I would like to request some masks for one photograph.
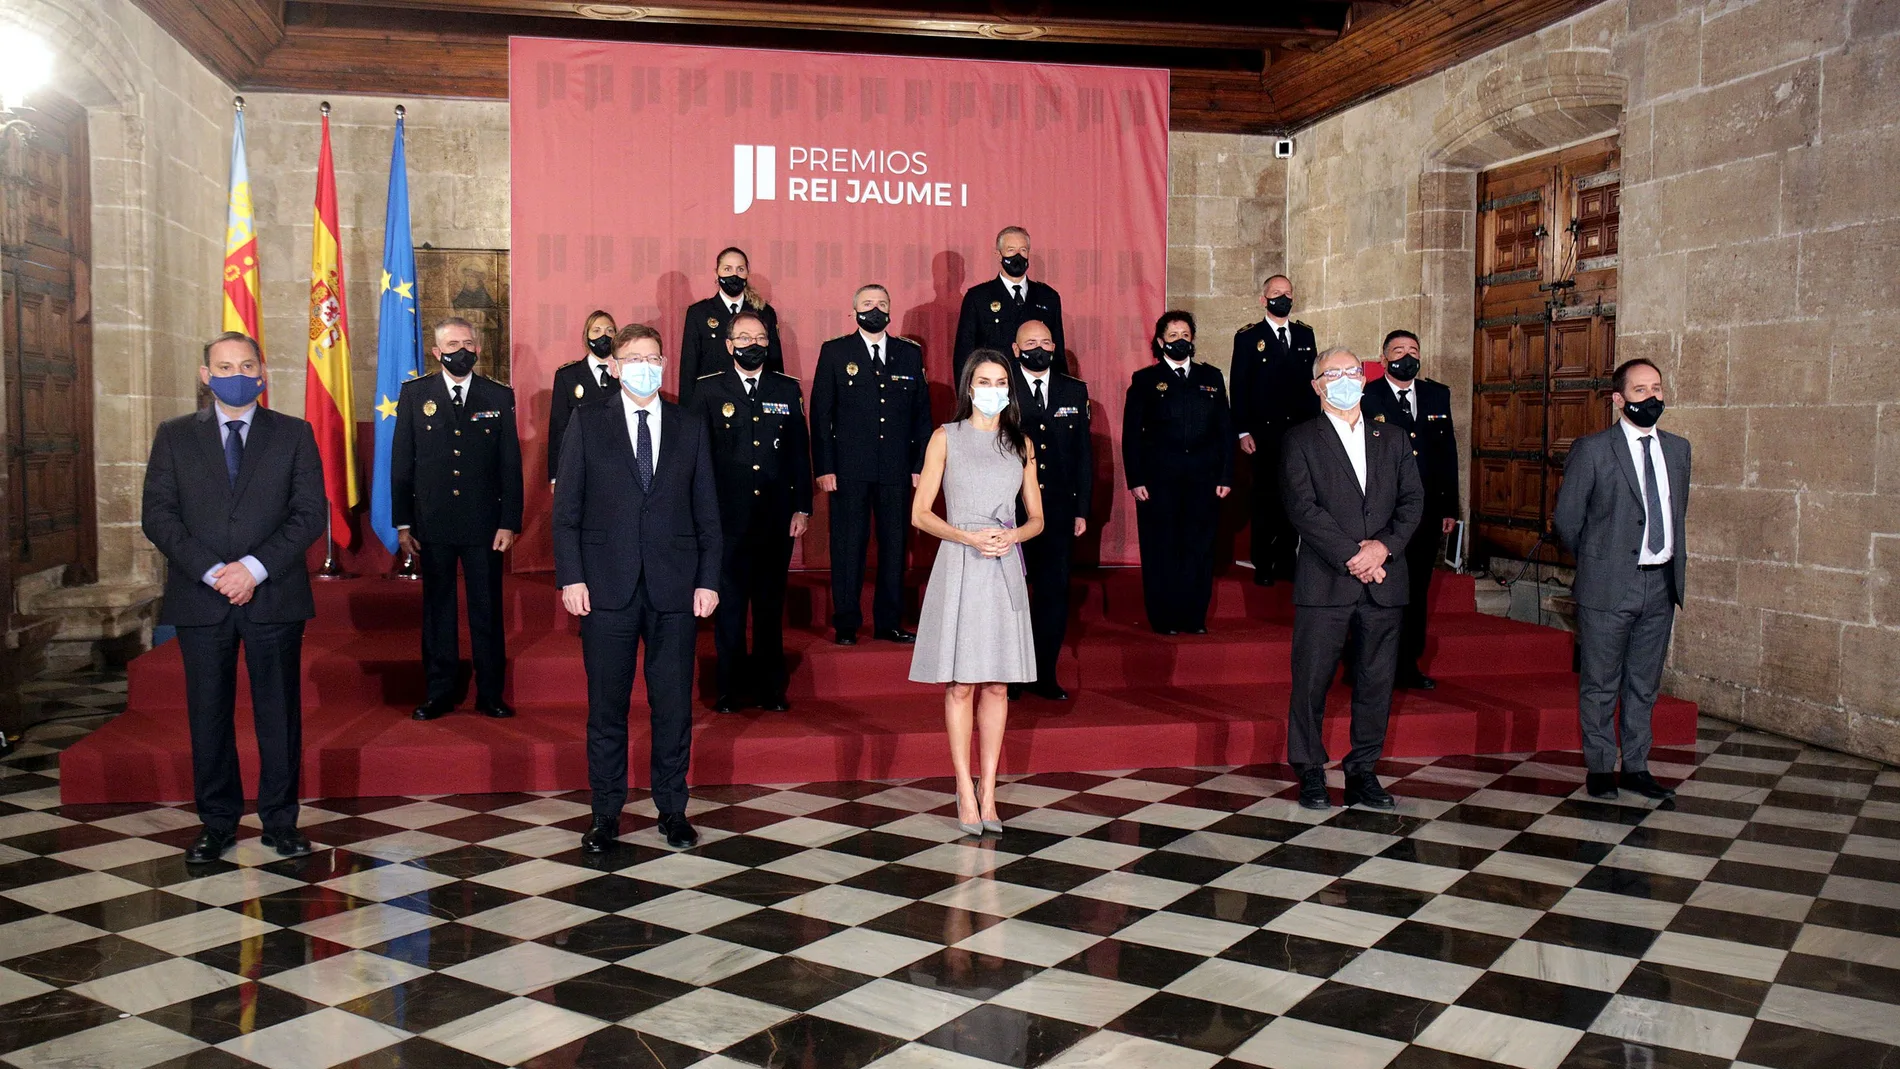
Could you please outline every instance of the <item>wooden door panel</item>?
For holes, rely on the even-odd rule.
[[[1474,407],[1474,420],[1476,427],[1473,439],[1480,453],[1512,450],[1515,436],[1512,420],[1516,414],[1511,395],[1500,392],[1487,392],[1476,395]]]

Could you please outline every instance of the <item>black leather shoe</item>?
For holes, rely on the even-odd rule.
[[[428,701],[416,708],[412,714],[412,719],[419,721],[426,721],[436,719],[453,711],[455,707],[453,699],[438,699]]]
[[[607,852],[617,840],[617,824],[609,822],[596,822],[582,835],[581,848],[585,854],[601,854]]]
[[[1435,680],[1419,672],[1401,672],[1395,680],[1395,687],[1401,689],[1427,691],[1434,690],[1437,685]]]
[[[274,849],[281,857],[297,857],[309,855],[313,849],[308,839],[295,828],[276,831],[265,831],[259,840],[263,846]]]
[[[1346,772],[1344,799],[1345,806],[1361,805],[1367,808],[1384,811],[1394,810],[1397,806],[1394,798],[1379,782],[1375,774],[1368,770]]]
[[[1060,702],[1069,700],[1070,694],[1055,681],[1039,681],[1024,688],[1026,692],[1046,700]]]
[[[834,644],[842,646],[855,646],[858,640],[855,634],[843,631],[837,631],[834,636]]]
[[[1648,771],[1634,772],[1623,772],[1620,785],[1646,798],[1660,801],[1675,798],[1674,790],[1666,787],[1654,779]]]
[[[1313,810],[1326,810],[1331,808],[1331,804],[1323,768],[1315,766],[1302,769],[1300,775],[1299,803],[1302,808]]]
[[[512,718],[515,714],[514,710],[504,702],[498,701],[491,703],[477,703],[477,710],[489,718],[500,719]]]
[[[788,712],[792,706],[784,695],[778,695],[761,700],[758,707],[763,711],[771,713],[779,713]]]
[[[744,707],[744,703],[732,695],[723,694],[718,696],[712,706],[712,712],[730,714],[740,712]]]
[[[914,633],[900,628],[893,628],[878,631],[875,635],[876,639],[902,644],[914,643],[916,637]]]
[[[188,864],[202,864],[219,860],[223,853],[231,847],[235,840],[235,833],[205,828],[194,842],[186,849],[184,857]]]
[[[1590,797],[1602,800],[1613,800],[1618,797],[1617,776],[1612,772],[1599,773],[1591,772],[1586,775],[1586,790]]]
[[[687,849],[697,844],[699,836],[683,814],[662,814],[659,820],[658,830],[664,837],[668,845],[676,849]]]

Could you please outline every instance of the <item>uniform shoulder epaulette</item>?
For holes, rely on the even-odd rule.
[[[1236,336],[1247,333],[1259,327],[1265,321],[1261,320],[1249,323],[1241,327],[1236,330]]]
[[[563,370],[574,365],[582,362],[581,358],[575,360],[571,360],[560,365],[557,370]]]
[[[1313,329],[1303,321],[1299,320],[1290,320],[1290,326],[1296,326],[1305,327],[1309,330]]]
[[[788,379],[795,383],[799,383],[800,381],[798,377],[782,371],[773,371],[772,374]]]
[[[718,371],[698,376],[696,381],[704,381],[710,379],[717,378],[723,375],[725,371]]]
[[[1077,376],[1069,374],[1065,372],[1056,372],[1059,377],[1080,383],[1086,385],[1087,381],[1082,379]]]

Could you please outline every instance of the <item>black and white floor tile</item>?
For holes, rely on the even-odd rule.
[[[703,844],[673,853],[655,836],[650,802],[629,805],[622,848],[600,861],[579,853],[583,794],[320,800],[304,809],[316,855],[284,862],[248,837],[220,864],[187,868],[180,853],[197,831],[190,807],[58,805],[57,735],[0,766],[0,1061],[17,1069],[436,1067],[982,1069],[997,1066],[1109,1069],[1676,1069],[1900,1067],[1900,771],[1705,719],[1697,747],[1656,753],[1657,774],[1684,781],[1673,804],[1590,801],[1575,753],[1386,762],[1379,770],[1402,800],[1399,813],[1301,811],[1282,765],[1017,777],[1002,790],[1005,834],[959,839],[947,780],[703,788],[692,808]]]

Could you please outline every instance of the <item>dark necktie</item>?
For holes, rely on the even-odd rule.
[[[244,449],[244,444],[242,432],[243,422],[238,420],[226,421],[225,459],[230,483],[234,488],[237,481]]]
[[[611,376],[607,367],[603,365],[600,369],[599,385],[604,390],[610,390],[613,386],[613,381]]]
[[[1180,381],[1184,382],[1188,381],[1189,375],[1188,367],[1184,364],[1181,368],[1177,369],[1176,373]]]
[[[452,403],[459,409],[463,404],[463,386],[457,385],[452,387]]]
[[[880,344],[874,343],[870,345],[870,350],[873,363],[880,368],[882,367],[882,361],[879,354]]]
[[[1653,435],[1641,435],[1644,453],[1644,480],[1646,515],[1646,546],[1651,553],[1661,553],[1665,544],[1665,536],[1663,528],[1663,513],[1652,449]]]
[[[757,380],[753,378],[748,377],[744,379],[745,389],[748,400],[755,399]]]
[[[1284,349],[1290,349],[1286,327],[1275,327],[1276,333],[1280,346]]]
[[[650,490],[654,470],[653,443],[648,421],[648,411],[641,409],[636,412],[638,419],[636,435],[636,465],[643,492]]]
[[[1410,391],[1408,387],[1407,389],[1400,389],[1397,393],[1397,398],[1401,408],[1408,420],[1413,419],[1414,415],[1411,405],[1410,398]]]
[[[1042,379],[1038,378],[1032,381],[1035,405],[1039,411],[1045,408],[1045,398],[1043,390],[1043,384]]]
[[[1021,307],[1023,303],[1023,295],[1021,286],[1013,284],[1010,288],[1013,300],[1017,307]]]

